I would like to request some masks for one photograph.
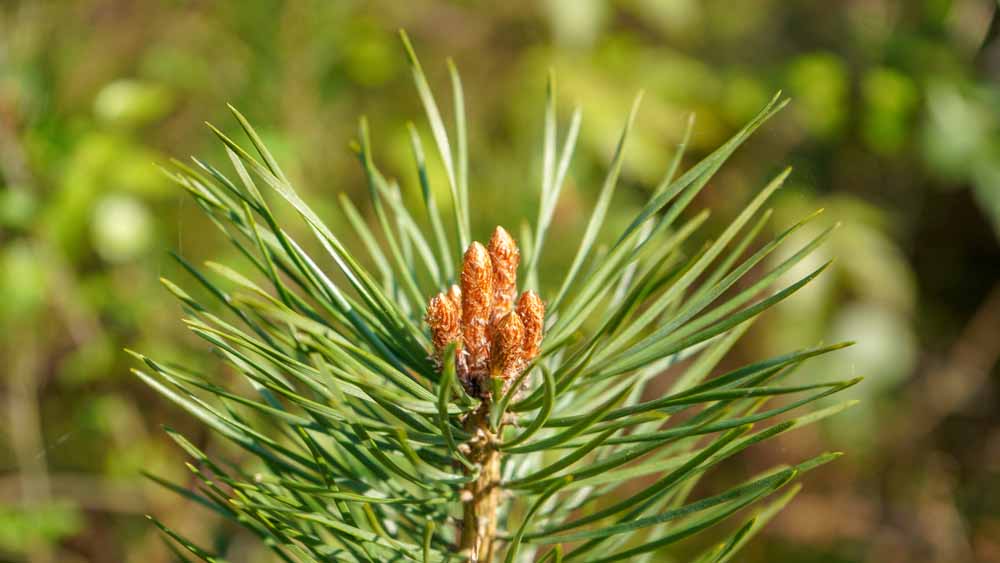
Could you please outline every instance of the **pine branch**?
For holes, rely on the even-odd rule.
[[[781,381],[813,359],[848,344],[818,346],[759,361],[713,376],[720,362],[760,314],[798,291],[822,272],[825,265],[783,286],[786,275],[825,240],[828,230],[794,250],[785,248],[811,216],[768,239],[762,233],[771,216],[766,203],[791,172],[781,172],[711,241],[698,250],[688,243],[705,226],[706,210],[686,218],[688,206],[748,137],[787,103],[778,95],[724,145],[678,176],[693,119],[648,201],[609,246],[600,246],[638,109],[638,96],[618,137],[617,149],[568,271],[545,283],[548,229],[570,168],[583,112],[574,110],[560,150],[554,77],[547,84],[537,222],[522,230],[521,243],[499,226],[485,245],[471,240],[468,150],[462,82],[449,60],[454,130],[449,132],[411,43],[403,33],[403,44],[445,177],[430,177],[418,126],[408,125],[419,185],[401,186],[377,168],[368,123],[362,119],[354,149],[367,181],[371,215],[342,195],[340,206],[376,270],[372,272],[301,196],[243,115],[231,110],[246,136],[248,148],[210,126],[225,148],[234,177],[206,162],[174,163],[167,171],[256,270],[241,272],[221,264],[180,264],[202,288],[203,301],[168,279],[163,284],[181,302],[187,326],[217,352],[220,362],[249,385],[226,387],[213,376],[132,353],[142,364],[135,375],[256,461],[253,472],[207,455],[172,429],[169,433],[190,459],[196,486],[188,489],[151,475],[152,480],[248,530],[284,561],[620,561],[646,557],[757,506],[755,513],[698,560],[726,561],[793,497],[802,474],[839,456],[834,452],[774,469],[698,498],[690,498],[704,475],[749,448],[839,413],[854,403],[844,402],[803,415],[799,410],[857,383],[857,379],[789,384]],[[174,552],[209,562],[220,558],[154,520]],[[271,205],[287,205],[297,213],[319,253],[278,222]],[[678,375],[667,392],[649,399],[648,384],[670,368]],[[436,183],[448,186],[454,215],[446,221],[433,194]],[[403,189],[418,190],[422,211],[408,210]]]

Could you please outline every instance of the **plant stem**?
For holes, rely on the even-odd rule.
[[[500,491],[500,453],[497,447],[496,435],[490,430],[489,421],[490,401],[483,401],[482,406],[471,415],[466,422],[466,428],[473,436],[469,443],[471,449],[470,458],[479,468],[479,478],[471,484],[467,494],[463,499],[463,521],[460,548],[460,552],[468,554],[472,563],[491,563],[493,559]]]

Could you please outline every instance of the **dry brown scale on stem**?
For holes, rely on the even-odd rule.
[[[486,248],[476,241],[471,244],[464,255],[460,276],[461,287],[454,285],[430,299],[425,318],[431,329],[435,360],[441,362],[446,347],[453,342],[458,343],[456,367],[458,377],[467,391],[477,397],[488,398],[491,390],[490,378],[500,378],[507,387],[538,354],[543,332],[544,304],[534,291],[524,291],[517,300],[517,270],[520,260],[520,252],[515,241],[505,229],[497,226]]]

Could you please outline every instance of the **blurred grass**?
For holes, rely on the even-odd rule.
[[[139,476],[144,469],[183,480],[157,425],[191,423],[128,377],[123,346],[196,362],[200,351],[175,322],[175,306],[158,284],[158,273],[183,278],[165,252],[173,248],[190,260],[240,261],[154,164],[195,153],[225,163],[203,120],[233,131],[224,105],[231,102],[249,116],[317,210],[337,223],[336,195],[359,196],[365,188],[347,146],[358,115],[367,114],[387,169],[413,185],[406,122],[421,115],[394,31],[404,26],[413,37],[436,91],[447,94],[445,57],[452,55],[463,72],[469,109],[473,235],[533,218],[545,80],[549,66],[557,72],[562,107],[584,106],[580,148],[551,229],[553,250],[576,241],[613,149],[607,142],[639,87],[648,92],[609,221],[612,231],[629,216],[680,138],[688,113],[697,113],[692,159],[728,135],[779,88],[791,95],[794,105],[741,152],[702,199],[717,218],[729,217],[780,163],[794,163],[793,185],[776,203],[775,229],[819,205],[844,226],[825,251],[839,259],[832,273],[759,323],[739,351],[744,358],[848,335],[862,345],[804,375],[865,375],[863,409],[845,422],[783,440],[787,449],[847,448],[850,455],[813,476],[804,493],[744,555],[746,561],[1000,561],[1000,409],[996,382],[1000,340],[1000,49],[996,3],[991,0],[871,0],[843,2],[756,0],[556,0],[489,4],[435,1],[202,3],[182,1],[24,1],[0,4],[0,327],[5,364],[0,451],[0,561],[166,561],[170,558],[142,514],[155,511],[174,526],[227,551],[232,561],[267,560],[253,543]],[[543,263],[542,282],[553,285],[568,263]],[[770,453],[756,450],[742,462],[763,467]],[[189,426],[209,449],[223,447]],[[429,142],[426,124],[417,119],[418,132]]]

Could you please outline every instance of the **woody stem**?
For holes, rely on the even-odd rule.
[[[463,520],[460,547],[461,552],[469,555],[471,561],[477,563],[491,563],[494,555],[494,547],[497,525],[497,511],[500,494],[500,453],[496,446],[496,436],[491,430],[489,424],[489,401],[483,401],[482,405],[467,419],[465,427],[473,437],[470,443],[470,459],[479,469],[479,477],[469,485],[469,493],[463,501]]]

